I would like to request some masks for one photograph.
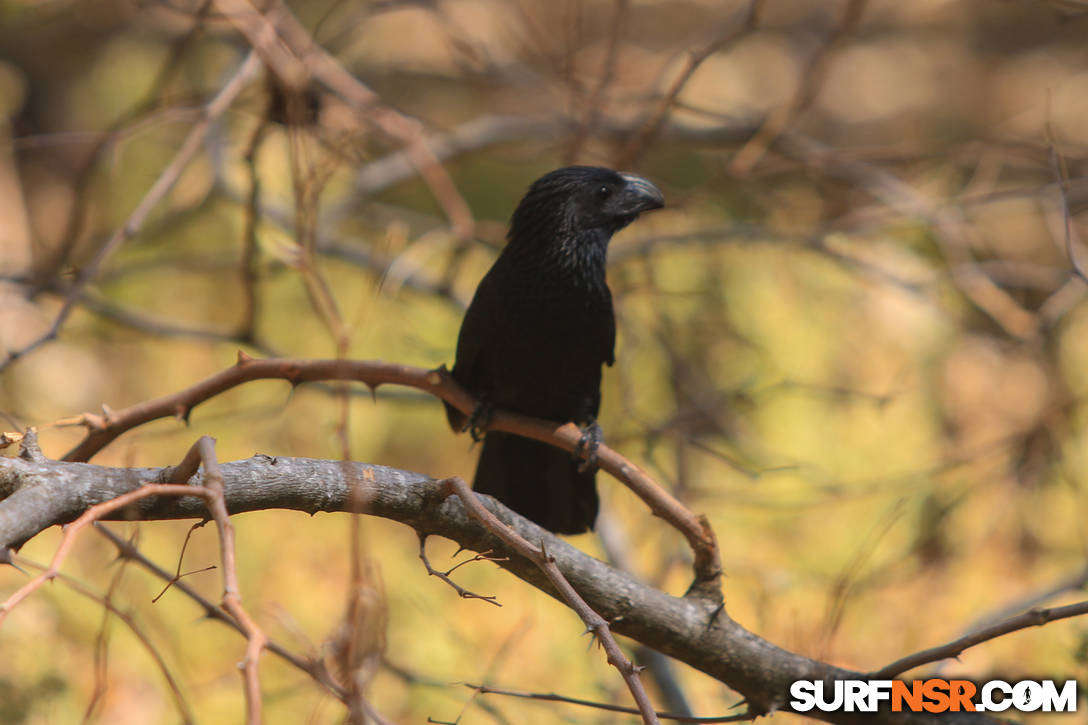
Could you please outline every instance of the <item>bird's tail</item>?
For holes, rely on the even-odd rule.
[[[492,495],[512,509],[547,529],[556,533],[577,534],[592,529],[598,512],[599,504],[594,471],[578,472],[579,462],[566,451],[544,443],[516,435],[492,431],[487,433],[477,467],[474,488],[477,492]]]

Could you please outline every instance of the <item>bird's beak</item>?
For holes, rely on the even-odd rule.
[[[637,215],[642,212],[662,208],[665,204],[663,194],[655,185],[648,180],[640,176],[628,173],[619,174],[626,181],[621,201],[625,213]]]

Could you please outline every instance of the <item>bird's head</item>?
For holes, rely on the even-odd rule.
[[[645,178],[600,167],[572,166],[552,171],[534,182],[514,213],[509,236],[511,241],[584,238],[590,236],[606,243],[613,233],[633,222],[640,213],[664,207],[664,198],[659,189]]]

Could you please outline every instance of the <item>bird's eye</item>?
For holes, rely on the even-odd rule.
[[[612,189],[606,185],[601,185],[597,191],[597,195],[600,200],[604,200],[608,198],[612,193]]]

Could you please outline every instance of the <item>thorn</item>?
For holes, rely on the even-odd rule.
[[[711,613],[706,626],[706,630],[709,631],[715,624],[720,614],[722,614],[725,609],[724,598],[715,608]]]
[[[15,563],[12,554],[12,549],[3,546],[0,550],[0,564],[6,564],[11,566],[23,574],[29,576],[28,572],[27,572]]]
[[[39,462],[45,461],[46,459],[38,444],[37,433],[37,428],[32,426],[27,428],[20,442],[20,446],[19,457],[24,460]]]
[[[188,425],[189,419],[189,408],[183,404],[178,404],[175,408],[174,415],[175,419]]]
[[[249,355],[243,350],[239,349],[237,355],[236,365],[241,366],[255,359]]]

